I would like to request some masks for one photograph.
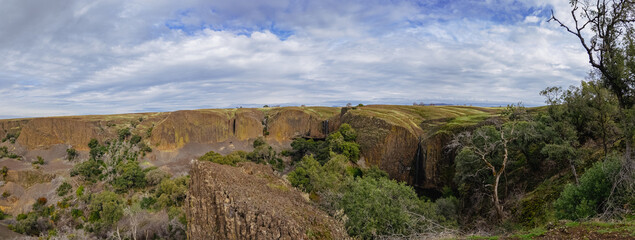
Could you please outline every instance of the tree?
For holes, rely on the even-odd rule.
[[[123,129],[119,129],[117,133],[118,133],[119,140],[122,141],[124,140],[131,135],[130,128],[121,128]]]
[[[507,123],[480,127],[472,132],[469,131],[458,134],[450,145],[453,147],[462,147],[461,151],[456,158],[457,164],[460,165],[462,161],[471,161],[476,159],[482,164],[478,164],[483,166],[490,171],[493,178],[492,189],[493,194],[492,199],[497,215],[501,219],[504,217],[503,208],[501,204],[498,190],[501,177],[512,160],[509,155],[511,143],[527,136],[526,135],[531,134],[533,130],[530,124],[526,122],[511,121]],[[471,171],[479,171],[480,169],[471,169]]]
[[[115,188],[116,192],[121,193],[134,188],[140,188],[145,187],[146,183],[145,177],[145,173],[140,167],[136,161],[128,161],[127,163],[118,165],[116,170],[118,175],[113,180],[111,184]]]
[[[573,26],[566,25],[552,13],[552,20],[556,21],[562,27],[577,37],[588,56],[590,65],[600,71],[605,85],[616,94],[622,108],[631,108],[635,102],[635,78],[633,74],[635,69],[635,60],[633,56],[634,47],[633,42],[633,22],[635,22],[635,2],[631,0],[597,0],[594,4],[586,0],[571,0],[572,9],[571,14]],[[589,29],[594,33],[589,39],[585,35]]]
[[[119,221],[123,215],[123,202],[121,201],[121,197],[114,193],[109,191],[103,191],[92,198],[90,202],[89,207],[91,214],[89,220],[93,222],[98,222],[104,224],[105,226],[109,226]]]
[[[623,126],[625,151],[621,171],[615,179],[612,191],[626,185],[630,193],[635,192],[635,167],[632,146],[635,133],[635,112],[633,108],[635,101],[635,30],[634,26],[635,18],[635,1],[629,0],[597,0],[593,3],[588,1],[570,0],[572,6],[571,15],[573,22],[573,26],[566,25],[553,14],[550,20],[554,20],[569,32],[576,36],[587,53],[591,66],[600,72],[602,83],[617,96],[620,107],[620,115]],[[586,38],[589,29],[592,33],[591,38]],[[621,208],[616,202],[615,207]]]

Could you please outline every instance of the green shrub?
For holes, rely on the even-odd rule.
[[[84,192],[84,186],[79,186],[76,191],[76,196],[78,197],[82,197]]]
[[[620,167],[618,159],[613,159],[609,158],[603,162],[597,162],[582,175],[579,180],[579,185],[568,184],[564,189],[559,198],[555,201],[554,205],[556,212],[556,217],[563,219],[577,220],[595,216],[598,212],[602,211],[603,205],[610,193],[613,185],[613,178],[619,171]]]
[[[58,196],[65,196],[72,188],[72,187],[69,183],[65,182],[58,187],[56,191]]]
[[[91,138],[88,144],[88,147],[91,149],[96,148],[100,145],[97,139],[92,138],[92,140]]]
[[[40,233],[48,231],[52,227],[49,221],[44,219],[35,212],[30,212],[27,214],[21,214],[16,218],[17,222],[13,225],[9,225],[9,228],[15,232],[32,236],[36,236],[40,235]]]
[[[120,196],[113,192],[107,191],[103,191],[92,198],[89,204],[90,214],[89,221],[94,222],[100,223],[106,226],[110,226],[120,220],[123,215],[123,203]]]
[[[151,127],[146,130],[146,137],[149,138],[152,136],[152,132],[154,127],[154,123]]]
[[[339,205],[341,207],[348,218],[346,225],[347,230],[350,235],[366,239],[376,238],[382,235],[399,235],[406,236],[420,232],[430,226],[426,219],[433,220],[439,218],[436,214],[436,207],[432,203],[418,199],[414,190],[403,182],[399,183],[395,181],[384,178],[358,178],[348,186]]]
[[[154,197],[144,197],[140,202],[140,207],[143,209],[151,209],[157,201]]]
[[[213,151],[211,151],[200,157],[199,156],[199,160],[204,161],[208,161],[220,164],[234,166],[237,164],[235,163],[246,161],[246,153],[242,151],[237,151],[225,156],[222,155]]]
[[[43,158],[41,156],[37,156],[37,160],[33,162],[33,164],[37,164],[42,165],[45,163]]]
[[[9,155],[8,148],[6,146],[2,146],[1,148],[0,146],[0,158],[3,158],[8,156]]]
[[[5,137],[2,140],[2,142],[8,141],[12,144],[16,144],[15,143],[20,134],[20,132],[16,132],[14,133],[7,133]]]
[[[129,161],[124,164],[119,164],[116,169],[117,175],[112,181],[111,184],[117,193],[121,193],[125,192],[131,189],[145,187],[146,183],[145,177],[145,173],[138,164],[138,161]]]
[[[336,191],[343,185],[353,171],[347,171],[348,161],[343,155],[335,155],[323,166],[311,155],[305,156],[295,169],[289,173],[287,178],[293,186],[309,193],[313,192]]]
[[[255,141],[254,139],[253,146],[255,148],[257,148],[261,146],[266,145],[266,143],[263,137],[258,137]]]
[[[351,142],[356,140],[357,136],[356,132],[349,124],[345,123],[339,126],[338,132],[340,132],[344,138],[344,141]]]
[[[4,180],[7,177],[8,173],[8,168],[5,166],[3,166],[1,170],[0,168],[0,177],[1,175]]]
[[[84,211],[80,210],[82,209],[73,208],[72,210],[71,208],[71,217],[76,218],[85,216],[84,215]]]
[[[78,155],[78,153],[75,148],[70,148],[66,150],[67,152],[67,160],[71,161],[71,160],[75,159]]]
[[[141,142],[142,138],[141,136],[135,134],[135,135],[132,136],[130,140],[130,143],[134,145],[135,144],[139,144],[137,143]]]
[[[157,204],[160,208],[165,209],[172,206],[181,206],[186,197],[187,189],[187,177],[181,177],[173,180],[171,179],[165,179],[157,186],[155,194],[157,200]]]
[[[89,141],[88,145],[90,149],[89,153],[90,157],[90,159],[96,160],[100,158],[105,153],[107,149],[106,146],[101,145],[97,140],[93,138]]]
[[[355,131],[349,124],[342,124],[338,130],[328,135],[325,141],[314,141],[312,138],[307,140],[302,138],[295,139],[291,144],[293,151],[293,161],[300,161],[304,156],[311,155],[321,164],[324,164],[329,161],[332,152],[346,156],[349,160],[354,162],[358,160],[360,156],[360,152],[359,145],[353,141],[358,137]]]
[[[139,147],[139,151],[143,153],[148,153],[152,152],[152,148],[150,147],[146,144],[144,142],[140,142],[137,146]]]
[[[11,215],[5,213],[5,212],[0,209],[0,220],[3,220],[7,217]]]
[[[102,169],[100,163],[93,159],[77,164],[71,169],[70,174],[72,176],[80,175],[85,179],[83,180],[95,182],[97,179],[102,173]]]
[[[122,141],[129,137],[131,135],[130,128],[122,128],[117,131],[119,140]]]
[[[358,160],[360,156],[360,151],[359,146],[357,143],[353,142],[344,142],[337,146],[336,152],[342,154],[348,158],[349,160],[354,162]]]
[[[362,176],[366,178],[372,178],[376,179],[385,178],[389,178],[388,173],[380,169],[375,165],[374,165],[367,169],[365,169],[363,170],[363,174]]]

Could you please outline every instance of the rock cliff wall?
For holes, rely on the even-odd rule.
[[[404,181],[426,188],[441,188],[444,180],[443,176],[449,160],[442,149],[449,139],[436,137],[430,138],[424,136],[433,136],[430,131],[456,117],[478,114],[484,114],[491,110],[478,108],[445,106],[391,106],[377,105],[354,108],[296,107],[247,109],[210,109],[179,111],[167,113],[152,113],[94,116],[60,117],[11,120],[0,120],[0,139],[10,132],[21,132],[15,145],[20,149],[31,151],[50,148],[54,145],[64,144],[84,151],[88,149],[87,144],[92,137],[102,141],[117,137],[117,131],[122,128],[130,128],[133,134],[144,136],[144,141],[155,150],[147,158],[162,163],[186,161],[210,150],[223,152],[237,150],[251,151],[251,142],[262,135],[270,144],[286,149],[294,138],[300,137],[321,139],[326,137],[328,133],[334,131],[343,123],[347,123],[357,130],[362,153],[367,164],[376,165],[389,173],[392,178]],[[422,124],[429,121],[435,124]],[[419,147],[422,140],[423,147]]]

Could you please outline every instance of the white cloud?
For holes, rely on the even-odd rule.
[[[543,101],[538,92],[547,86],[578,84],[587,70],[585,57],[574,38],[546,20],[538,11],[514,20],[492,20],[484,13],[458,5],[437,9],[431,6],[418,7],[406,2],[385,6],[369,1],[332,2],[296,1],[254,2],[248,1],[211,3],[186,1],[177,6],[173,1],[123,1],[119,2],[65,1],[60,8],[14,1],[6,11],[0,10],[0,34],[11,37],[0,39],[0,54],[6,57],[0,63],[0,116],[34,116],[117,113],[273,104],[324,105],[352,101],[407,104],[414,101],[457,102],[497,102],[539,104]],[[179,21],[180,27],[169,29],[166,24],[170,21]],[[289,38],[277,36],[275,31],[291,31]],[[486,11],[513,11],[497,5]],[[547,6],[548,1],[536,1],[535,7]],[[448,11],[458,15],[446,15]]]

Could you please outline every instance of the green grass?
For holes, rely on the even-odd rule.
[[[325,120],[334,116],[341,112],[341,108],[337,107],[322,107],[316,106],[318,107],[276,107],[260,108],[256,109],[268,116],[272,116],[278,114],[279,112],[292,110],[301,111],[316,117],[319,119]]]
[[[267,186],[273,189],[278,189],[278,190],[286,192],[290,190],[288,187],[282,184],[268,183],[267,182]]]
[[[493,116],[493,114],[489,113],[479,113],[479,114],[459,116],[451,120],[446,124],[441,127],[442,130],[452,132],[463,131],[470,127],[478,124],[484,121]]]
[[[635,236],[635,221],[627,221],[621,222],[600,222],[594,221],[581,223],[581,225],[591,231],[594,231],[598,233],[609,233],[628,232],[631,236]]]
[[[548,231],[542,227],[538,227],[528,231],[519,233],[510,236],[511,238],[526,239],[532,239],[543,235]]]
[[[420,124],[425,121],[448,119],[456,119],[455,124],[465,124],[477,122],[483,120],[497,112],[497,110],[490,108],[471,107],[461,106],[415,106],[393,105],[369,105],[371,106],[360,107],[354,110],[350,110],[351,114],[358,114],[364,116],[376,117],[386,121],[391,124],[404,127],[413,132],[416,132],[421,129]],[[444,121],[440,121],[442,124]]]

